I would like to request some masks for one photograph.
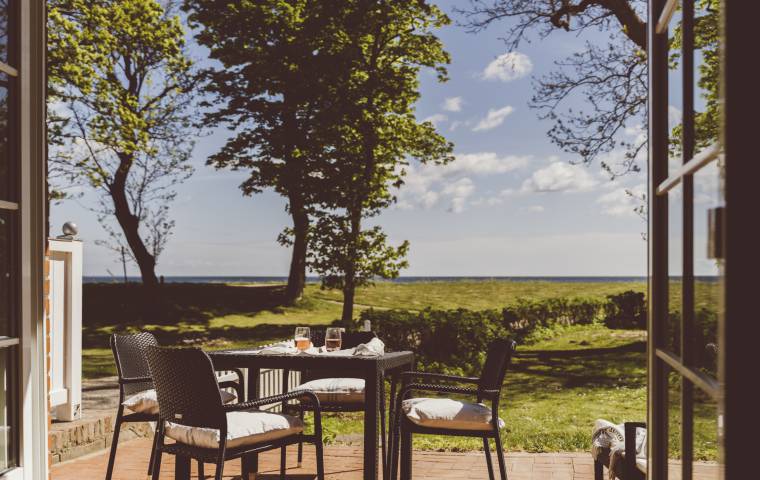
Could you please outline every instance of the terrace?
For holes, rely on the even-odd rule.
[[[98,2],[0,0],[0,384],[0,480],[176,478],[409,480],[416,478],[743,480],[755,469],[756,404],[747,380],[757,375],[750,357],[760,333],[747,316],[756,310],[756,239],[748,234],[759,163],[745,160],[756,148],[756,83],[746,72],[746,60],[754,54],[744,21],[760,18],[757,3],[704,0],[553,1],[473,0],[465,11],[458,0],[378,1],[105,0]],[[419,258],[437,267],[507,269],[527,261],[582,270],[591,264],[642,263],[646,244],[647,276],[624,279],[398,279]],[[448,79],[450,12],[481,47],[487,29],[498,24],[507,34],[490,38],[498,56],[459,71],[473,97],[440,97],[423,109],[423,98]],[[557,68],[534,77],[531,106],[539,115],[517,119],[513,105],[493,105],[495,96],[521,91],[538,60],[520,51],[534,36],[551,55],[568,46],[553,37],[570,32],[588,40],[566,59],[540,60]],[[261,263],[247,271],[263,272],[286,246],[289,276],[279,280],[177,281],[160,269],[234,266],[255,254]],[[512,155],[512,145],[479,152],[456,150],[503,141],[507,118],[515,121],[514,140],[530,122],[563,158]],[[605,257],[624,235],[599,234],[586,209],[591,204],[598,217],[634,214],[636,247]],[[49,230],[73,198],[104,229],[105,241],[66,222],[61,237]],[[97,243],[117,255],[120,272],[105,281],[85,282],[83,272]],[[237,203],[204,183],[186,182],[202,164],[216,170]],[[428,235],[428,244],[409,234],[429,257],[410,257],[406,234],[411,224]],[[174,232],[191,238],[193,248],[176,257],[164,255]],[[255,241],[259,224],[247,225],[254,210],[273,234],[267,247]],[[531,202],[551,197],[557,210],[541,225],[545,205]],[[500,228],[497,248],[478,234]],[[458,57],[473,61],[477,48],[461,47]],[[612,183],[583,169],[596,163]],[[388,229],[387,216],[413,214]],[[206,216],[208,225],[193,225],[197,212]],[[536,227],[574,223],[564,231]],[[242,203],[255,194],[264,207]],[[469,234],[449,244],[448,232]]]

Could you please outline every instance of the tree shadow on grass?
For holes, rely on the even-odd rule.
[[[515,393],[530,394],[533,398],[552,397],[552,390],[563,389],[632,388],[646,386],[646,361],[645,357],[646,343],[638,341],[618,347],[578,350],[529,352],[516,357],[510,371],[507,375],[508,388]]]
[[[148,329],[153,332],[162,344],[172,345],[183,344],[203,344],[211,340],[223,338],[230,342],[248,341],[254,342],[288,337],[292,332],[292,325],[260,324],[252,327],[227,325],[216,329],[209,324],[212,319],[229,315],[252,317],[261,312],[282,313],[287,305],[284,285],[259,285],[253,286],[214,284],[173,284],[161,285],[155,292],[148,291],[139,284],[84,284],[83,300],[83,346],[88,347],[108,347],[109,332],[128,332]]]
[[[87,326],[122,325],[124,326],[154,324],[163,325],[173,325],[180,322],[206,324],[213,318],[233,314],[252,314],[267,310],[276,312],[286,306],[284,285],[269,285],[241,286],[221,284],[170,284],[162,285],[153,292],[144,288],[139,284],[85,284],[83,295],[83,323]]]

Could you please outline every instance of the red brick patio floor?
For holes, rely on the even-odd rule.
[[[590,455],[586,453],[554,453],[546,454],[506,453],[509,480],[593,480],[593,467]],[[415,452],[413,470],[414,480],[484,479],[488,478],[483,452],[459,453]],[[133,480],[146,478],[147,466],[151,444],[150,439],[140,439],[124,442],[119,445],[113,480]],[[362,478],[362,451],[360,447],[340,446],[326,446],[325,451],[326,478],[330,480],[356,480]],[[53,466],[53,480],[94,480],[104,478],[107,462],[107,452],[100,452]],[[314,448],[306,445],[304,453],[304,465],[297,469],[295,449],[288,453],[287,479],[292,480],[310,480],[315,478]],[[259,479],[270,480],[279,478],[279,451],[261,454]],[[703,463],[695,467],[695,480],[708,480],[717,479],[717,466]],[[235,460],[225,463],[225,479],[240,478],[240,461]],[[173,458],[164,457],[160,476],[164,480],[173,479]],[[206,475],[213,474],[213,467],[206,466]],[[193,473],[195,479],[196,472],[194,464]]]

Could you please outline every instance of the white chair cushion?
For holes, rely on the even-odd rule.
[[[150,389],[138,393],[130,397],[123,402],[122,405],[134,413],[150,414],[155,415],[159,413],[159,408],[155,389]],[[236,395],[227,391],[221,390],[221,394],[223,403],[230,403],[236,399]]]
[[[228,430],[226,448],[233,448],[271,441],[303,432],[303,423],[299,418],[288,415],[252,410],[236,411],[227,413]],[[209,428],[191,427],[167,422],[165,434],[179,443],[205,448],[219,448],[220,434],[219,430]]]
[[[298,386],[298,389],[308,389],[313,391],[317,396],[321,403],[359,403],[364,402],[365,396],[365,380],[354,378],[324,378],[306,382]]]
[[[409,420],[416,424],[424,427],[433,428],[463,430],[491,430],[492,413],[490,408],[481,403],[470,403],[444,398],[413,398],[402,401],[402,409]],[[504,427],[503,419],[498,419],[499,429]]]

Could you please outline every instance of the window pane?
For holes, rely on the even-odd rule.
[[[9,364],[11,356],[15,352],[15,348],[4,348],[0,350],[0,383],[2,387],[0,390],[0,472],[16,465],[13,448],[15,443],[14,441],[15,433],[12,429],[13,422],[12,419],[13,406],[9,404],[12,399],[13,385],[9,374],[12,370]]]
[[[14,212],[0,210],[0,336],[15,336],[11,328],[12,305],[11,272],[13,255],[10,251],[12,246],[11,242],[12,228],[11,222]]]
[[[9,37],[8,33],[9,21],[9,4],[10,0],[0,0],[0,62],[8,64],[8,51]]]
[[[679,357],[681,353],[680,342],[680,325],[682,313],[683,237],[683,192],[682,185],[678,184],[669,194],[668,229],[669,306],[668,304],[669,315],[667,320],[664,347]]]
[[[669,438],[668,447],[668,479],[674,479],[679,477],[680,472],[679,463],[682,457],[681,447],[682,439],[681,381],[681,376],[676,372],[670,371],[668,375],[668,434]]]
[[[720,468],[718,464],[719,456],[719,449],[718,408],[717,403],[702,392],[696,391],[694,407],[694,459],[693,470],[695,479],[704,480],[719,480]]]
[[[719,348],[718,335],[718,319],[721,312],[722,271],[723,267],[722,260],[709,257],[713,256],[709,250],[709,222],[708,217],[713,209],[722,205],[721,178],[718,160],[704,167],[694,175],[694,190],[695,194],[694,213],[695,226],[694,243],[694,263],[697,280],[695,287],[695,314],[694,337],[695,352],[694,359],[697,367],[713,377],[717,377],[717,361]]]
[[[8,129],[9,125],[8,90],[10,78],[4,73],[0,71],[0,200],[14,201],[10,196],[9,186],[11,181],[10,177],[12,173],[9,163],[10,162],[9,147],[9,134]]]

